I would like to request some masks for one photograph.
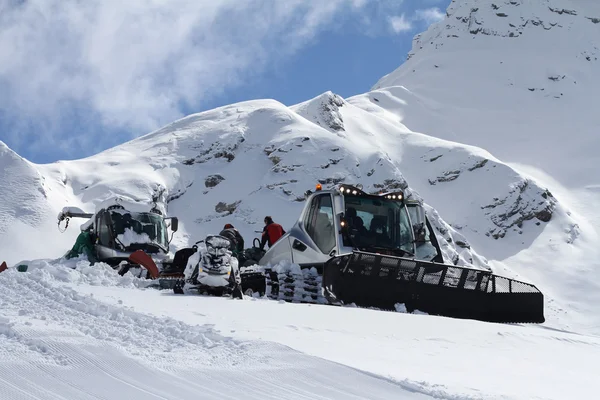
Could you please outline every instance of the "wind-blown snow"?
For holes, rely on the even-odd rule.
[[[133,243],[153,243],[152,239],[148,235],[148,234],[144,232],[140,233],[135,232],[132,228],[126,228],[123,234],[117,235],[117,239],[126,247],[130,246]]]

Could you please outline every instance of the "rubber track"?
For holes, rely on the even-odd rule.
[[[281,300],[294,303],[321,304],[327,304],[328,302],[322,294],[322,277],[306,269],[301,270],[301,273],[294,273],[289,271],[283,272],[277,272],[269,269],[265,270],[266,280],[266,296],[274,300]],[[276,277],[275,281],[272,277]]]

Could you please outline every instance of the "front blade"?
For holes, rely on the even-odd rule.
[[[323,275],[323,287],[328,300],[346,303],[354,303],[359,306],[394,310],[397,304],[404,304],[409,312],[418,310],[434,315],[481,320],[491,322],[526,322],[541,323],[545,321],[543,310],[543,295],[535,286],[522,282],[498,276],[487,271],[378,254],[355,251],[351,254],[334,257],[325,263]]]

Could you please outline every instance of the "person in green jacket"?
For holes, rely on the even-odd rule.
[[[78,257],[81,254],[86,254],[88,259],[91,264],[93,264],[98,261],[94,249],[95,236],[93,232],[89,231],[84,231],[79,234],[74,245],[71,250],[67,253],[66,258],[69,259]]]

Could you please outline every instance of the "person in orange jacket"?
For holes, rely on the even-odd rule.
[[[264,247],[267,242],[270,248],[286,233],[280,224],[274,222],[271,216],[266,216],[264,219],[265,227],[263,228],[262,237],[260,245],[260,250],[264,250]]]

